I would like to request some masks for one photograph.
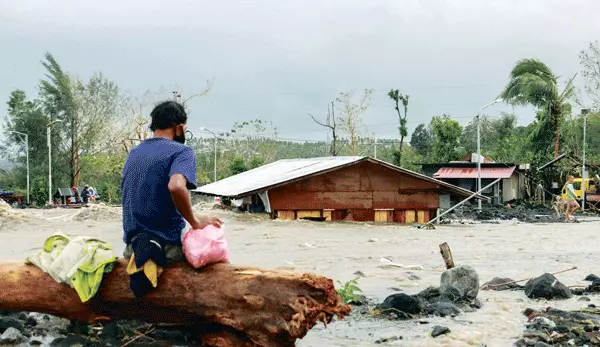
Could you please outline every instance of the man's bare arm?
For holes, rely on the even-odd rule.
[[[202,218],[201,221],[196,218],[193,212],[191,201],[187,187],[187,179],[181,174],[176,174],[171,177],[168,186],[168,188],[173,198],[176,207],[183,217],[186,219],[193,229],[201,229],[207,225],[212,224],[219,226],[221,225],[221,221],[217,218]]]

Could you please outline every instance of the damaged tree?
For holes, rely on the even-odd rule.
[[[111,273],[105,275],[102,286],[94,298],[86,304],[81,303],[75,291],[67,285],[55,282],[51,277],[35,266],[18,263],[0,263],[0,309],[48,313],[56,316],[90,322],[105,320],[131,319],[165,323],[189,324],[198,325],[198,337],[206,346],[293,346],[296,340],[305,336],[309,330],[320,321],[326,324],[336,315],[343,319],[352,309],[341,302],[331,279],[314,275],[233,266],[229,264],[217,264],[196,270],[183,262],[165,270],[160,279],[158,288],[142,300],[136,300],[129,288],[129,278],[125,270],[127,263],[122,258]]]
[[[332,140],[330,150],[329,152],[331,156],[337,156],[338,152],[337,142],[338,142],[337,124],[336,122],[335,113],[334,102],[331,102],[331,109],[328,104],[328,111],[325,124],[319,121],[311,114],[309,114],[313,121],[319,125],[330,129],[332,134]]]

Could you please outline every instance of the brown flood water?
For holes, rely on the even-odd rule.
[[[528,224],[510,221],[499,224],[481,224],[440,226],[435,230],[420,230],[409,226],[336,223],[332,224],[300,221],[271,221],[261,216],[236,214],[220,211],[198,211],[202,213],[215,214],[224,220],[233,263],[274,269],[283,268],[317,273],[344,282],[355,277],[354,272],[361,271],[366,275],[358,282],[366,296],[378,302],[394,292],[391,287],[401,288],[407,294],[414,294],[429,286],[437,286],[444,264],[437,246],[444,241],[450,244],[456,264],[469,264],[478,271],[482,283],[496,276],[523,279],[578,266],[576,270],[557,275],[558,279],[567,285],[587,285],[582,279],[590,273],[600,274],[600,256],[598,237],[600,221],[587,221],[582,223]],[[485,292],[478,294],[484,308],[472,313],[464,313],[455,318],[426,318],[427,324],[421,324],[417,321],[388,321],[357,317],[332,323],[325,329],[321,326],[316,327],[297,345],[301,347],[314,346],[376,346],[375,341],[381,337],[402,336],[403,340],[388,343],[395,346],[510,346],[519,337],[526,319],[520,312],[527,307],[580,308],[590,303],[577,302],[577,298],[558,302],[537,302],[526,298],[522,292]],[[71,235],[86,235],[98,237],[112,243],[119,254],[122,250],[120,212],[118,208],[99,207],[85,210],[25,210],[29,218],[4,221],[0,225],[0,261],[21,260],[41,246],[46,237],[58,231]],[[380,267],[380,257],[387,257],[400,264],[423,266],[423,271]],[[435,324],[447,326],[453,331],[448,335],[434,339],[428,335]],[[415,281],[407,278],[408,271],[422,278]],[[592,297],[592,303],[600,305],[599,297]]]

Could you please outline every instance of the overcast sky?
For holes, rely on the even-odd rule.
[[[410,130],[436,115],[448,113],[465,125],[481,107],[496,98],[507,81],[509,72],[518,59],[539,57],[564,79],[580,71],[578,53],[592,41],[600,38],[600,2],[596,0],[511,0],[495,1],[473,0],[422,0],[266,1],[194,1],[133,1],[0,0],[0,115],[5,112],[9,93],[18,87],[33,96],[44,73],[40,61],[46,51],[51,52],[67,72],[86,78],[98,70],[117,82],[122,89],[134,95],[163,89],[165,99],[177,85],[187,94],[202,90],[207,79],[214,78],[214,88],[207,97],[190,102],[190,129],[205,126],[216,131],[229,130],[233,122],[258,118],[272,121],[280,130],[280,137],[294,139],[325,139],[326,131],[311,122],[307,114],[324,115],[328,103],[341,91],[375,89],[372,105],[364,118],[365,134],[376,133],[379,137],[396,136],[397,119],[387,92],[393,87],[410,96],[408,123]],[[534,117],[530,109],[516,109],[520,124],[527,124]],[[494,106],[487,109],[490,114],[513,110],[505,106]]]

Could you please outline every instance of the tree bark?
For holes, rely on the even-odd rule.
[[[70,319],[92,322],[104,319],[134,319],[139,321],[198,325],[198,337],[206,346],[294,346],[296,339],[302,338],[319,321],[330,322],[335,314],[341,319],[350,313],[351,308],[341,302],[331,279],[314,275],[234,266],[229,264],[217,264],[196,270],[183,262],[165,270],[159,280],[159,287],[143,299],[135,299],[129,287],[129,278],[125,270],[127,262],[122,258],[111,273],[105,275],[102,286],[94,298],[87,303],[81,303],[75,291],[67,285],[55,282],[51,277],[35,266],[18,263],[0,263],[0,309],[5,309],[46,313]]]
[[[445,262],[446,266],[447,269],[451,269],[455,266],[451,252],[449,245],[445,242],[444,243],[439,245],[441,254]]]

